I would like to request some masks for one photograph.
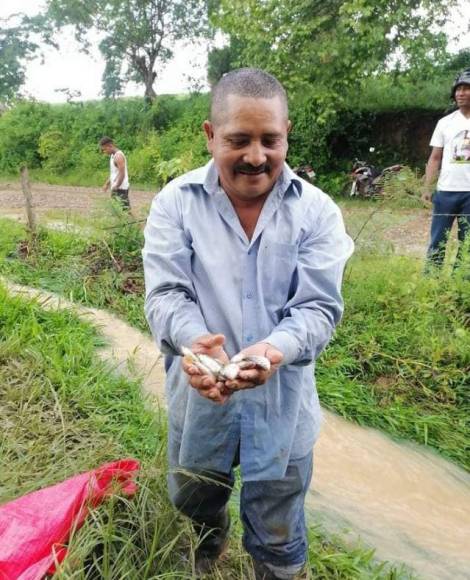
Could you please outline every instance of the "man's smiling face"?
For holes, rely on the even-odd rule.
[[[257,98],[228,95],[225,108],[215,123],[205,121],[204,126],[209,150],[212,155],[218,171],[221,185],[231,199],[246,201],[267,195],[272,189],[282,170],[288,148],[287,137],[290,127],[286,114],[286,109],[279,97],[267,98]]]

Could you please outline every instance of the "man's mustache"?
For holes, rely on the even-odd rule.
[[[241,172],[251,174],[256,174],[266,172],[268,172],[270,168],[271,167],[267,164],[263,164],[259,166],[253,166],[249,164],[240,164],[235,167],[237,172]]]

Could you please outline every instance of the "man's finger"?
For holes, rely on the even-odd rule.
[[[233,381],[228,381],[225,383],[226,387],[232,391],[237,391],[239,390],[255,388],[259,384],[252,381],[235,380]]]
[[[194,375],[190,377],[190,383],[192,387],[201,390],[207,390],[216,387],[216,383],[214,377],[207,375]]]
[[[269,359],[272,365],[276,365],[281,363],[283,358],[283,354],[277,349],[272,347],[268,347],[265,354],[265,357]]]
[[[203,337],[197,340],[195,347],[201,346],[207,348],[212,348],[218,346],[222,346],[225,342],[225,336],[222,334],[213,334],[215,335],[210,335]]]
[[[199,369],[194,365],[190,363],[187,363],[183,361],[182,365],[184,372],[190,375],[201,375],[202,373],[200,369]]]
[[[251,369],[249,370],[243,370],[239,372],[238,377],[240,379],[245,381],[249,381],[256,382],[261,379],[262,379],[265,373],[261,371],[258,369]]]

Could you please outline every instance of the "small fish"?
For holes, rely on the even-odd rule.
[[[203,354],[199,354],[193,353],[190,349],[186,347],[182,347],[182,352],[184,359],[188,364],[192,364],[198,368],[202,373],[207,375],[211,375],[217,378],[223,367],[221,363],[215,359],[207,355]]]
[[[240,353],[231,358],[231,363],[235,363],[238,364],[240,369],[258,367],[265,371],[270,371],[271,365],[269,359],[263,356],[247,355]]]
[[[265,371],[269,371],[271,366],[269,360],[265,357],[261,356],[238,354],[233,357],[230,362],[224,365],[218,360],[204,354],[199,354],[195,353],[186,347],[182,347],[182,353],[186,362],[195,366],[205,375],[211,375],[218,380],[235,380],[239,374],[240,370],[258,367]]]
[[[228,380],[235,380],[237,377],[241,368],[237,363],[230,362],[224,366],[220,372],[220,376]]]

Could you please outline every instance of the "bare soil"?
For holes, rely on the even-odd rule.
[[[53,185],[41,183],[31,183],[35,211],[39,221],[46,219],[48,213],[54,212],[72,216],[76,214],[82,217],[89,214],[100,204],[110,198],[110,194],[102,192],[99,187],[88,187]],[[400,223],[380,230],[380,237],[393,245],[396,253],[417,256],[424,256],[429,233],[431,213],[428,209],[418,209],[414,210],[393,210],[401,216]],[[0,216],[13,218],[21,221],[25,221],[24,200],[20,182],[2,182],[0,186]],[[130,200],[133,214],[139,217],[144,217],[156,192],[136,190],[130,190]],[[349,216],[355,213],[352,208],[342,208],[347,222]]]
[[[428,240],[431,221],[431,211],[424,209],[418,209],[413,211],[404,222],[390,228],[384,232],[384,238],[388,241],[392,243],[397,254],[411,255],[416,256],[424,256]]]
[[[36,212],[39,217],[52,210],[63,210],[80,213],[81,215],[91,213],[94,207],[110,198],[110,194],[102,192],[99,187],[94,188],[86,187],[55,185],[40,183],[32,183],[31,187],[33,198],[33,204]],[[2,182],[0,186],[0,216],[21,218],[24,214],[24,199],[20,183],[10,182]],[[155,194],[154,192],[130,190],[130,196],[131,206],[136,213],[141,213],[151,202]]]

